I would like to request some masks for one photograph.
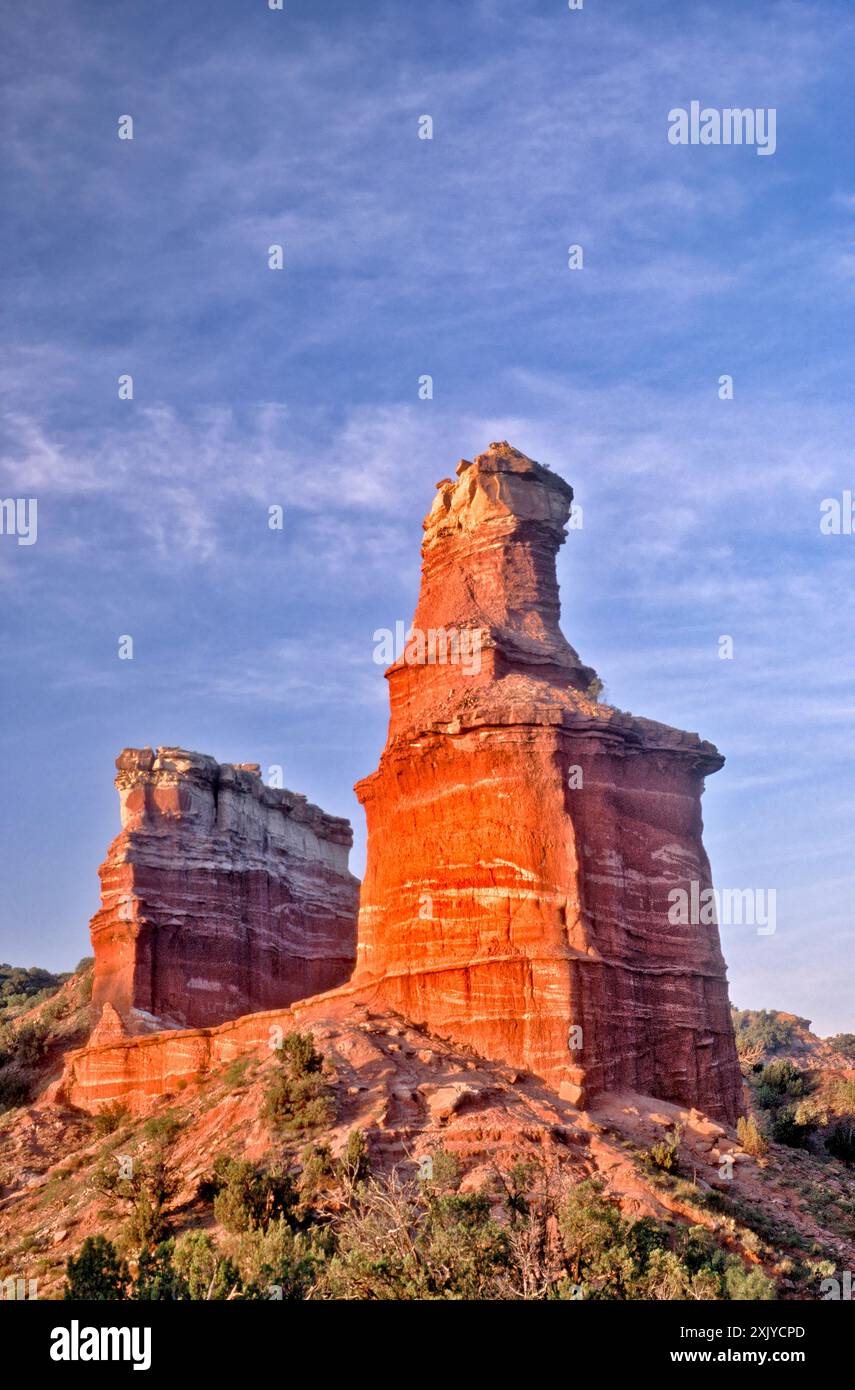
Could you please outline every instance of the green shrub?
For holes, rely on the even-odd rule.
[[[37,1020],[29,1020],[17,1027],[8,1025],[0,1030],[0,1068],[12,1063],[29,1068],[37,1066],[43,1058],[47,1049],[48,1039],[48,1030],[42,1022]]]
[[[800,1123],[798,1108],[794,1105],[788,1104],[782,1106],[773,1113],[771,1124],[771,1134],[774,1141],[792,1148],[805,1148],[807,1140],[815,1127],[812,1123]]]
[[[305,1299],[315,1277],[316,1264],[311,1237],[294,1233],[284,1218],[280,1217],[270,1223],[265,1230],[257,1229],[242,1234],[233,1250],[234,1259],[240,1275],[242,1299],[263,1300],[292,1301]]]
[[[152,1249],[144,1248],[140,1255],[137,1274],[132,1297],[140,1301],[173,1301],[190,1299],[188,1284],[176,1270],[173,1263],[174,1241],[170,1239],[162,1242]]]
[[[51,999],[40,1012],[39,1020],[42,1026],[49,1032],[54,1028],[56,1024],[68,1015],[70,1011],[70,1003],[67,997]]]
[[[624,1226],[618,1204],[604,1197],[601,1182],[587,1181],[578,1185],[564,1203],[559,1214],[559,1224],[569,1275],[575,1285],[592,1280],[621,1284],[624,1276],[623,1266],[622,1237]],[[607,1251],[613,1251],[617,1257],[613,1263]]]
[[[757,1266],[746,1268],[736,1257],[731,1257],[727,1262],[724,1273],[725,1297],[730,1300],[739,1301],[774,1300],[776,1296],[775,1285]]]
[[[424,1180],[429,1186],[429,1190],[433,1192],[449,1192],[456,1191],[460,1184],[461,1178],[461,1170],[457,1157],[440,1147],[430,1155],[430,1176]]]
[[[336,1169],[329,1146],[323,1143],[306,1145],[301,1155],[301,1171],[299,1180],[300,1216],[301,1221],[305,1220],[323,1192],[330,1187],[336,1173]]]
[[[167,1208],[179,1185],[178,1175],[163,1156],[159,1154],[146,1162],[134,1155],[130,1176],[123,1176],[122,1171],[114,1159],[109,1159],[92,1174],[91,1182],[94,1189],[112,1203],[124,1206],[128,1213],[125,1237],[130,1249],[151,1251],[165,1240],[169,1233],[169,1222]]]
[[[320,1072],[323,1067],[324,1059],[322,1054],[316,1049],[313,1036],[309,1033],[303,1034],[295,1032],[284,1037],[281,1050],[290,1067],[292,1074],[298,1077]]]
[[[347,1188],[354,1188],[368,1179],[371,1172],[371,1167],[365,1135],[360,1129],[353,1129],[349,1134],[345,1147],[339,1160],[339,1172]]]
[[[25,1104],[30,1100],[48,1045],[48,1028],[41,1020],[30,1020],[17,1027],[9,1024],[0,1027],[0,1111]]]
[[[789,1059],[778,1059],[767,1064],[759,1075],[756,1092],[758,1103],[765,1109],[769,1109],[795,1098],[803,1096],[806,1090],[806,1080],[804,1076]]]
[[[101,1235],[85,1238],[78,1257],[69,1257],[66,1266],[66,1283],[62,1297],[67,1301],[108,1301],[125,1299],[128,1295],[130,1276],[126,1262],[120,1259],[113,1244]]]
[[[177,1276],[182,1279],[189,1298],[196,1301],[225,1300],[240,1283],[240,1274],[233,1262],[218,1252],[209,1234],[200,1230],[191,1230],[179,1237],[174,1246],[174,1266]]]
[[[165,1212],[165,1198],[172,1195],[172,1190],[162,1193],[156,1188],[146,1187],[141,1189],[133,1205],[126,1227],[126,1237],[131,1248],[144,1252],[152,1249],[163,1241],[169,1229],[169,1222]]]
[[[100,1137],[104,1137],[116,1131],[128,1116],[129,1112],[127,1106],[119,1102],[113,1102],[99,1110],[94,1117],[94,1126],[96,1134]]]
[[[268,1171],[246,1160],[237,1160],[221,1154],[215,1161],[213,1176],[202,1185],[201,1196],[213,1199],[214,1219],[227,1230],[237,1233],[266,1228],[270,1221],[281,1215],[288,1215],[296,1205],[297,1197],[293,1178],[288,1174]]]
[[[174,1112],[167,1111],[163,1114],[149,1118],[143,1126],[143,1133],[147,1139],[169,1145],[175,1140],[182,1127],[182,1122]]]
[[[737,1138],[743,1150],[751,1156],[760,1157],[768,1151],[768,1142],[764,1135],[761,1131],[754,1116],[740,1116],[737,1121]]]
[[[788,1059],[776,1059],[763,1067],[754,1083],[754,1098],[759,1107],[768,1112],[768,1131],[775,1142],[798,1148],[804,1146],[818,1124],[813,1102],[806,1098],[811,1088],[810,1079]]]
[[[262,1112],[269,1125],[274,1129],[298,1132],[329,1125],[334,1117],[333,1092],[322,1075],[323,1057],[315,1048],[312,1035],[293,1033],[286,1036],[283,1042],[280,1061],[266,1089]]]
[[[672,1132],[653,1144],[646,1152],[645,1159],[650,1166],[667,1173],[671,1173],[677,1170],[679,1162],[679,1147],[683,1129],[677,1124]]]

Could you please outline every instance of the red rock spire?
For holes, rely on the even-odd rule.
[[[388,671],[392,714],[388,739],[378,770],[356,786],[368,819],[368,863],[361,899],[355,985],[438,1032],[541,1074],[580,1104],[608,1089],[624,1088],[692,1104],[731,1121],[741,1108],[741,1083],[729,1011],[725,971],[715,925],[673,923],[669,917],[670,890],[710,886],[699,805],[704,778],[724,763],[716,748],[693,735],[620,712],[596,700],[598,682],[560,632],[555,560],[570,510],[573,489],[557,475],[503,442],[457,468],[457,481],[443,480],[424,526],[422,586],[409,649]]]

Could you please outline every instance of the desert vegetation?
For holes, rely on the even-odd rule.
[[[100,1235],[88,1238],[67,1264],[65,1298],[199,1299],[490,1300],[766,1299],[774,1297],[774,1284],[759,1270],[721,1247],[704,1227],[625,1217],[598,1180],[569,1184],[558,1174],[531,1162],[514,1165],[481,1191],[462,1191],[460,1169],[452,1156],[439,1149],[432,1158],[430,1178],[371,1175],[363,1135],[354,1130],[339,1160],[307,1146],[298,1172],[290,1175],[268,1171],[243,1161],[221,1158],[201,1190],[222,1233],[196,1228],[165,1239],[155,1222],[142,1226],[133,1211],[128,1234],[138,1249],[134,1270],[114,1244]]]
[[[49,999],[74,972],[56,974],[38,967],[22,968],[3,963],[0,967],[0,1021],[7,1021],[18,1013]],[[77,971],[88,962],[83,961],[78,965]]]

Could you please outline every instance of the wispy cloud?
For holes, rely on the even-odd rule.
[[[411,616],[418,585],[420,528],[437,480],[494,439],[506,437],[571,480],[586,519],[560,558],[565,631],[623,706],[714,736],[730,759],[707,793],[705,814],[716,873],[732,883],[762,874],[801,894],[774,944],[732,943],[738,999],[799,1006],[800,977],[818,998],[828,965],[810,963],[816,940],[836,939],[847,899],[844,826],[851,813],[852,538],[819,536],[818,502],[853,485],[851,423],[842,403],[851,387],[852,194],[841,174],[850,153],[847,122],[829,120],[829,107],[848,99],[855,20],[836,0],[812,5],[810,25],[792,0],[735,10],[616,0],[573,14],[560,5],[347,3],[289,4],[287,14],[193,0],[164,12],[31,2],[8,17],[4,96],[7,215],[1,493],[39,497],[40,540],[29,552],[0,545],[5,661],[11,676],[0,763],[17,805],[35,764],[64,768],[64,784],[110,819],[109,765],[117,744],[181,735],[216,752],[281,744],[335,795],[375,764],[385,725],[385,682],[371,659],[371,632]],[[23,812],[4,846],[16,921],[1,954],[13,956],[26,917],[28,949],[48,960],[56,914],[31,847],[49,842],[79,919],[101,845],[58,793]],[[667,110],[690,100],[777,108],[779,144],[774,160],[736,149],[675,149],[666,142]],[[135,663],[117,662],[116,636],[136,635]],[[137,123],[133,143],[116,139],[116,119],[127,111]],[[584,245],[585,270],[567,270],[568,244]],[[134,401],[118,401],[119,374],[134,375]],[[285,247],[284,272],[266,267],[272,242]],[[735,400],[718,401],[720,374],[734,375]],[[435,140],[417,140],[420,114],[434,116]],[[734,662],[718,660],[720,634],[734,636]],[[285,530],[269,531],[267,509],[283,506]],[[419,401],[417,382],[432,375],[434,399]],[[838,1017],[846,978],[835,970]]]

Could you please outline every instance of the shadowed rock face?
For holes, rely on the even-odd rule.
[[[741,1088],[717,926],[669,921],[669,890],[711,886],[699,805],[705,776],[724,764],[715,747],[690,734],[620,712],[596,701],[597,680],[560,633],[555,559],[570,512],[573,491],[561,478],[504,443],[457,467],[457,481],[443,480],[424,526],[422,585],[410,645],[388,672],[392,718],[379,769],[356,786],[368,819],[368,863],[361,904],[355,986],[438,1032],[540,1074],[580,1105],[607,1089],[630,1089],[689,1104],[731,1121],[741,1109]]]
[[[352,834],[349,822],[326,814],[297,794],[264,786],[257,765],[220,765],[212,758],[175,748],[125,749],[117,760],[122,828],[101,868],[102,906],[90,925],[95,958],[94,1004],[110,1004],[109,1022],[136,1032],[149,1027],[191,1027],[213,1025],[253,1011],[282,1007],[346,981],[353,967],[359,883],[347,870]]]

